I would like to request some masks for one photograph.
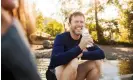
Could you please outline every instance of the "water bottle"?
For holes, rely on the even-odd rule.
[[[85,37],[91,37],[91,35],[90,35],[88,30],[84,27],[83,26],[82,32],[82,36]],[[91,43],[86,46],[88,47],[92,47],[93,45],[93,43]]]

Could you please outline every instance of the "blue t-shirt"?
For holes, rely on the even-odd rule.
[[[82,37],[81,35],[79,40],[75,40],[71,37],[70,32],[66,32],[61,34],[60,34],[56,36],[56,39],[55,39],[53,48],[52,52],[51,59],[49,67],[49,69],[53,69],[58,66],[67,64],[68,63],[73,59],[77,57],[80,53],[83,53],[83,57],[82,55],[81,59],[86,60],[95,60],[104,59],[105,57],[104,53],[98,46],[94,44],[94,46],[92,47],[87,48],[88,51],[83,52],[78,45],[79,44]]]

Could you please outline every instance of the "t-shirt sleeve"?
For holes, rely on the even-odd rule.
[[[95,60],[104,59],[105,57],[104,51],[101,49],[96,45],[95,45],[92,47],[87,48],[88,51],[83,52],[83,57],[82,55],[81,59],[86,60]]]
[[[64,51],[64,43],[67,43],[69,44],[69,42],[70,41],[66,42],[67,41],[62,39],[65,39],[63,37],[65,36],[61,35],[57,35],[56,40],[55,38],[53,49],[51,59],[51,63],[52,61],[53,65],[57,66],[66,64],[72,60],[73,59],[77,57],[82,51],[79,46],[76,46],[67,51]]]

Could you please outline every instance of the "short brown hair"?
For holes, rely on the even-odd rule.
[[[85,18],[84,14],[81,12],[75,12],[71,14],[69,18],[69,23],[71,23],[72,17],[75,16],[83,16]]]

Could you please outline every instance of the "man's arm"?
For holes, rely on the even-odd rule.
[[[83,53],[83,57],[82,55],[81,59],[86,60],[95,60],[104,59],[105,57],[103,50],[102,50],[96,45],[95,45],[92,47],[87,48],[88,51],[84,51]]]
[[[56,39],[55,39],[52,53],[51,59],[52,63],[55,63],[53,64],[57,66],[67,64],[69,62],[73,59],[77,57],[82,51],[79,46],[74,47],[71,49],[65,52],[64,49],[64,43],[68,43],[70,42],[66,42],[63,40],[63,36],[61,35],[57,35]]]

